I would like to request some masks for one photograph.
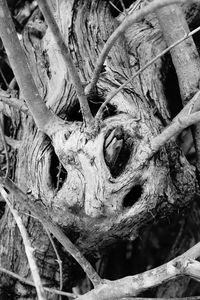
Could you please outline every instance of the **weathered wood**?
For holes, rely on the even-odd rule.
[[[48,107],[65,120],[51,135],[51,140],[42,133],[38,131],[31,117],[21,116],[23,127],[19,134],[22,144],[18,151],[15,175],[16,182],[25,193],[31,193],[37,198],[41,199],[52,219],[63,228],[66,233],[84,253],[91,254],[104,250],[116,240],[135,239],[147,224],[165,217],[173,212],[186,207],[194,198],[197,191],[195,171],[175,142],[170,142],[151,159],[144,164],[143,157],[150,144],[150,140],[155,136],[169,123],[174,112],[170,107],[172,94],[166,92],[166,82],[174,73],[170,73],[171,61],[169,56],[164,57],[148,68],[125,89],[113,98],[105,113],[103,122],[92,137],[83,127],[77,99],[69,74],[50,31],[36,13],[27,25],[23,35],[23,44],[37,88]],[[59,7],[53,7],[56,20],[70,51],[82,82],[86,86],[91,79],[95,64],[103,45],[120,21],[120,17],[114,19],[110,13],[110,8],[107,1],[59,0]],[[165,48],[165,43],[155,15],[150,15],[143,21],[132,26],[114,45],[107,58],[97,86],[97,92],[89,96],[89,101],[93,114],[108,94],[118,87],[136,71]],[[0,222],[0,245],[6,245],[0,251],[2,266],[10,268],[14,260],[14,271],[27,278],[30,276],[22,249],[21,240],[10,214],[7,210]],[[27,215],[22,217],[27,226],[38,256],[38,262],[43,276],[49,284],[56,282],[58,275],[58,267],[49,241],[40,223]],[[73,285],[72,272],[74,267],[68,256],[60,250],[64,266],[66,289]],[[104,157],[109,153],[106,147],[110,143],[109,136],[117,127],[120,137],[113,133],[109,161]],[[22,293],[22,285],[17,283],[13,291]],[[116,151],[117,139],[121,139],[120,147]],[[6,256],[5,249],[14,249]],[[9,279],[7,285],[13,284],[13,280]]]

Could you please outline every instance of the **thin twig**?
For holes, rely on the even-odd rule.
[[[8,275],[13,277],[22,282],[25,284],[35,287],[35,284],[33,282],[26,279],[0,266],[0,272],[2,272]],[[48,292],[60,295],[67,296],[74,298],[78,298],[77,297],[75,294],[61,291],[51,288],[45,287],[44,286],[44,290]]]
[[[37,294],[39,300],[46,300],[46,297],[45,292],[43,288],[37,265],[35,260],[34,253],[33,255],[34,250],[29,240],[28,234],[20,216],[17,211],[13,206],[11,203],[7,193],[4,188],[1,187],[0,190],[2,196],[5,200],[16,222],[22,237],[25,250],[29,265],[32,275],[34,283],[36,288]]]
[[[48,134],[49,126],[47,125],[54,123],[54,124],[58,123],[60,119],[49,110],[42,99],[40,95],[30,71],[27,58],[22,48],[18,38],[12,18],[6,0],[0,0],[0,12],[1,10],[0,19],[0,36],[2,40],[5,49],[11,66],[21,92],[34,119],[39,129]]]
[[[6,170],[5,177],[8,177],[9,171],[9,164],[10,166],[9,161],[9,156],[8,152],[7,145],[4,133],[3,126],[1,122],[1,119],[0,122],[0,132],[1,136],[4,149],[6,158]]]
[[[141,21],[144,17],[150,13],[154,12],[155,10],[170,4],[183,2],[186,0],[154,0],[154,1],[141,9],[126,17],[124,20],[111,35],[108,39],[104,46],[100,55],[97,61],[93,76],[90,83],[86,88],[85,90],[86,94],[90,93],[93,89],[95,86],[97,82],[103,66],[105,60],[109,52],[116,41],[123,32],[134,23]]]
[[[62,291],[63,285],[63,276],[62,261],[60,258],[60,257],[54,242],[48,229],[46,227],[45,229],[46,231],[50,241],[54,250],[57,260],[59,266],[59,270],[60,280],[59,279],[60,287],[60,291]]]
[[[7,88],[9,88],[8,82],[7,81],[0,67],[0,74]]]
[[[120,0],[121,5],[123,9],[123,11],[127,17],[128,14],[127,11],[125,7],[124,2],[123,0]]]
[[[113,9],[114,7],[119,13],[123,13],[120,9],[116,7],[114,3],[111,2],[113,1],[109,1],[109,3],[112,7],[113,5]]]
[[[79,100],[82,113],[84,121],[85,121],[86,125],[91,126],[91,122],[93,119],[86,95],[85,95],[83,87],[77,71],[68,48],[65,42],[64,41],[58,26],[52,13],[47,0],[37,0],[38,4],[41,11],[44,16],[47,23],[52,32],[55,39],[60,49],[63,58],[66,64],[68,69],[74,86]]]
[[[68,253],[70,253],[79,264],[85,272],[89,279],[90,279],[94,286],[96,286],[102,283],[102,279],[97,273],[92,266],[86,259],[78,249],[69,239],[63,232],[59,226],[53,223],[51,219],[47,214],[45,209],[43,205],[32,196],[28,196],[22,191],[9,179],[0,177],[0,184],[6,187],[7,190],[14,196],[16,200],[23,208],[27,209],[33,213],[40,221],[43,225],[45,227],[52,233],[57,240],[61,243]]]
[[[189,33],[185,35],[184,36],[184,37],[180,39],[176,42],[170,46],[168,47],[154,58],[151,60],[146,64],[139,70],[134,74],[123,84],[117,89],[112,93],[110,94],[106,100],[100,107],[95,117],[97,121],[101,118],[103,111],[108,103],[112,100],[114,96],[115,96],[129,83],[135,78],[141,74],[141,73],[155,62],[164,55],[177,45],[179,44],[199,31],[200,31],[200,26],[198,27]]]

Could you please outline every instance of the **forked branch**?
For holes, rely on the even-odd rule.
[[[105,283],[93,290],[77,298],[77,300],[110,300],[119,299],[125,297],[125,298],[138,295],[140,293],[148,289],[156,286],[176,277],[183,275],[191,276],[190,277],[199,281],[200,279],[200,263],[194,259],[198,258],[200,255],[200,242],[194,246],[184,253],[167,263],[160,266],[156,268],[137,275],[125,277],[121,279],[113,281],[105,281]]]
[[[40,9],[44,17],[47,24],[51,30],[56,41],[60,49],[63,58],[68,70],[71,77],[72,82],[74,86],[79,100],[82,113],[84,121],[85,121],[86,125],[90,126],[92,121],[93,117],[91,113],[87,98],[84,91],[82,84],[75,66],[68,48],[62,36],[58,26],[52,13],[49,5],[47,0],[37,0]]]
[[[52,120],[56,121],[58,118],[52,112],[48,110],[39,93],[29,68],[28,61],[22,48],[19,41],[6,0],[0,0],[0,36],[8,56],[9,61],[23,97],[25,100],[38,128],[48,134],[48,124],[52,124]]]

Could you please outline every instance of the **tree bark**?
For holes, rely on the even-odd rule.
[[[127,240],[133,241],[142,234],[147,226],[189,207],[198,193],[197,181],[194,166],[188,161],[177,140],[170,141],[150,159],[144,163],[143,159],[152,138],[159,134],[182,107],[177,77],[170,55],[166,55],[150,66],[144,72],[113,98],[104,113],[104,120],[97,132],[92,138],[84,131],[77,97],[68,71],[50,30],[45,24],[40,12],[37,9],[23,31],[23,45],[35,83],[47,107],[64,120],[66,124],[57,132],[52,134],[51,139],[37,129],[32,117],[21,113],[9,120],[12,137],[22,142],[17,151],[12,150],[13,164],[11,177],[23,191],[41,200],[52,219],[94,264],[94,256],[107,252],[110,246],[117,242]],[[60,0],[58,6],[52,1],[51,8],[65,41],[69,49],[84,87],[89,83],[102,48],[108,38],[122,20],[122,16],[113,17],[109,1],[75,0],[70,1]],[[131,26],[118,40],[111,50],[104,64],[96,89],[87,96],[91,110],[94,115],[106,97],[155,56],[165,49],[166,44],[155,14],[151,14],[142,21]],[[26,278],[30,278],[30,271],[27,264],[21,238],[11,214],[6,207],[0,223],[0,265]],[[42,277],[47,286],[58,286],[58,266],[52,246],[42,224],[28,212],[21,212],[33,245]],[[63,249],[57,244],[59,253],[63,261],[64,289],[68,291],[78,282],[78,275],[84,276],[80,269]],[[15,281],[4,274],[0,274],[1,286],[23,299],[28,295],[30,300],[35,298],[35,290]],[[190,13],[194,6],[183,7],[189,24],[197,26],[196,15]],[[170,293],[159,291],[157,295],[168,297]],[[57,299],[49,293],[48,299]],[[200,6],[195,6],[195,11],[199,10]],[[10,109],[13,115],[14,109]],[[5,119],[7,126],[9,122]]]

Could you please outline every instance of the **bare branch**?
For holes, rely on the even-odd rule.
[[[9,179],[0,177],[0,184],[6,187],[9,192],[14,195],[20,205],[26,209],[30,210],[40,221],[43,225],[46,228],[50,231],[63,246],[66,250],[66,251],[70,253],[83,269],[88,277],[95,286],[99,285],[102,281],[102,280],[94,269],[72,242],[68,238],[58,226],[52,222],[50,217],[47,214],[43,205],[38,201],[32,197],[28,196],[24,193]]]
[[[63,58],[65,63],[66,63],[68,69],[74,86],[79,100],[82,113],[84,121],[85,121],[86,125],[90,126],[93,119],[87,99],[81,82],[77,71],[75,67],[71,56],[69,50],[64,41],[58,26],[55,20],[48,4],[48,0],[37,0],[39,7],[43,14],[48,25],[51,30],[56,41],[60,49]]]
[[[120,12],[118,13],[123,13],[121,10],[116,7],[114,3],[111,2],[113,1],[109,1],[109,3],[115,10],[116,8],[116,11]]]
[[[106,281],[101,285],[93,290],[77,298],[77,300],[107,300],[107,299],[111,300],[130,297],[135,296],[140,293],[148,289],[156,286],[181,275],[187,275],[194,276],[197,280],[197,269],[199,269],[195,260],[195,264],[193,260],[194,259],[200,256],[200,242],[181,255],[167,263],[160,266],[151,270],[149,270],[143,273],[132,276],[128,276],[118,280],[112,281]]]
[[[174,137],[179,134],[182,130],[198,122],[200,122],[200,112],[195,112],[191,114],[190,113],[190,108],[188,114],[185,113],[188,112],[188,108],[190,103],[188,103],[188,106],[184,109],[175,117],[170,125],[163,130],[163,132],[156,137],[151,140],[150,145],[151,152],[148,156],[148,158],[158,151],[160,147],[164,145],[168,140]],[[195,103],[194,100],[198,102],[200,101],[200,91],[193,97],[192,101],[193,105]],[[192,105],[191,103],[191,107],[192,109]]]
[[[11,15],[7,5],[6,0],[0,0],[0,36],[8,56],[9,61],[16,79],[20,88],[20,90],[35,121],[38,128],[48,134],[48,124],[54,120],[54,122],[58,119],[46,106],[39,94],[38,90],[32,76],[29,68],[27,59],[18,39]]]
[[[39,300],[45,300],[46,298],[45,292],[43,288],[37,265],[33,254],[34,250],[29,240],[28,234],[20,216],[17,211],[13,206],[10,201],[6,192],[3,187],[0,187],[0,191],[2,196],[5,200],[16,222],[22,237],[25,250],[29,265],[32,275],[34,283],[36,288],[37,294]]]
[[[178,79],[180,92],[182,99],[183,105],[185,105],[199,88],[200,72],[199,74],[200,66],[200,59],[194,42],[192,38],[188,39],[190,40],[185,41],[181,44],[171,50],[171,55]],[[156,11],[156,14],[163,32],[164,38],[168,46],[174,43],[175,39],[182,37],[185,33],[188,34],[189,32],[189,28],[184,15],[183,11],[179,5],[173,5],[169,7],[164,7]],[[200,185],[200,124],[195,124],[192,128],[193,135],[196,152],[196,159],[197,177]]]
[[[97,61],[96,68],[95,68],[93,76],[90,83],[86,88],[85,91],[87,95],[95,86],[98,80],[101,71],[105,60],[109,52],[116,41],[123,32],[134,23],[141,21],[144,17],[150,13],[154,12],[155,10],[164,6],[185,1],[186,0],[154,0],[153,2],[148,4],[148,5],[137,11],[136,11],[131,15],[126,17],[124,20],[117,28],[108,39],[104,46],[100,55]]]
[[[34,283],[33,282],[26,279],[0,266],[0,272],[2,272],[28,285],[35,287]],[[65,292],[59,291],[55,289],[46,287],[44,287],[44,290],[51,293],[60,295],[67,296],[74,298],[77,298],[77,296],[72,293]]]
[[[123,11],[127,17],[128,14],[127,11],[125,7],[124,2],[123,0],[120,0],[121,5],[123,9]]]
[[[185,40],[181,43],[170,49],[170,53],[172,58],[173,64],[175,68],[179,83],[179,86],[183,104],[185,105],[197,91],[199,83],[200,75],[199,71],[200,67],[200,61],[197,49],[194,42],[192,38],[188,36],[189,32],[190,32],[189,27],[186,21],[185,16],[180,5],[175,4],[170,6],[159,8],[161,9],[156,10],[156,15],[159,21],[166,44],[169,46],[173,45],[176,41],[187,35],[188,37],[187,41]]]
[[[100,121],[103,112],[106,107],[106,106],[113,98],[115,96],[129,83],[135,78],[138,76],[151,65],[164,55],[170,51],[173,48],[199,31],[200,31],[200,26],[198,27],[189,33],[186,34],[180,39],[168,47],[158,55],[146,64],[139,70],[134,74],[123,84],[117,89],[112,93],[110,94],[106,100],[100,107],[95,117],[98,123]]]

